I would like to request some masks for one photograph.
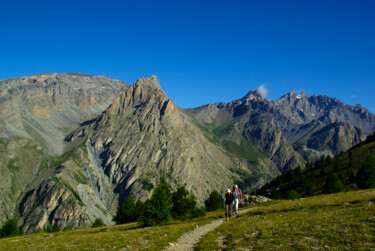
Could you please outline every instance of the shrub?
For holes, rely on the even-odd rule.
[[[8,219],[4,224],[0,230],[0,236],[1,238],[6,237],[22,235],[22,231],[19,228],[15,219]]]
[[[195,207],[191,210],[191,213],[190,218],[194,218],[201,217],[206,215],[205,207],[199,207],[201,208]]]
[[[222,199],[219,194],[216,190],[215,190],[211,192],[208,199],[206,199],[204,203],[205,203],[206,211],[214,211],[219,209],[222,208]]]
[[[102,219],[98,218],[96,218],[94,222],[91,226],[91,228],[102,227],[102,226],[106,226]]]

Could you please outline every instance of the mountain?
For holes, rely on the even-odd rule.
[[[201,123],[211,128],[213,132],[219,132],[220,141],[229,141],[234,138],[240,138],[249,142],[261,152],[269,157],[282,173],[291,167],[302,166],[303,159],[309,161],[314,161],[324,155],[334,155],[346,150],[364,140],[368,134],[375,130],[375,115],[359,105],[354,107],[346,105],[340,101],[326,96],[313,96],[309,97],[303,93],[297,95],[294,91],[285,95],[276,101],[266,100],[257,89],[251,91],[241,99],[226,103],[211,104],[187,110]],[[223,127],[226,135],[221,135]]]
[[[80,127],[85,121],[96,118],[102,111],[106,109],[119,94],[129,88],[125,82],[104,77],[79,74],[40,74],[27,77],[9,79],[0,81],[0,159],[0,176],[2,181],[0,185],[0,224],[7,218],[19,215],[18,205],[27,205],[21,201],[26,192],[30,192],[34,187],[36,183],[44,182],[50,184],[46,181],[53,174],[59,172],[56,168],[68,157],[61,155],[71,150],[74,146],[67,144],[63,140],[68,133]],[[83,177],[86,175],[80,169],[73,171]],[[49,197],[43,193],[44,203],[49,203]],[[47,222],[48,218],[43,220]]]
[[[336,98],[331,98],[323,95],[315,96],[308,96],[303,92],[297,95],[295,91],[293,91],[285,95],[275,102],[275,103],[283,114],[295,124],[305,124],[314,121],[319,121],[327,125],[329,124],[342,122],[350,125],[354,127],[361,128],[366,135],[372,134],[375,130],[375,115],[366,109],[359,105],[353,107],[345,104]]]
[[[67,132],[79,127],[80,123],[84,122],[97,116],[112,103],[113,99],[128,87],[125,82],[104,77],[98,76],[92,76],[81,74],[42,74],[26,77],[9,79],[0,81],[0,137],[4,139],[24,138],[37,141],[49,154],[56,155],[64,154],[65,148],[63,141]]]
[[[61,229],[88,227],[98,217],[108,224],[113,224],[112,219],[118,207],[130,193],[137,200],[144,201],[151,196],[152,190],[162,178],[173,190],[182,185],[197,196],[200,205],[213,190],[223,191],[236,183],[245,191],[254,191],[273,178],[299,166],[303,167],[306,161],[346,150],[363,140],[374,125],[374,115],[366,110],[348,106],[329,98],[299,96],[291,93],[276,101],[266,100],[256,88],[242,98],[231,102],[212,104],[190,109],[181,109],[165,94],[155,76],[138,80],[129,87],[125,82],[104,77],[79,74],[43,74],[0,81],[0,102],[1,110],[0,133],[1,179],[0,202],[1,222],[10,217],[16,217],[27,234],[57,222]],[[311,110],[320,116],[310,114]]]
[[[245,160],[236,158],[229,154],[215,142],[206,135],[203,128],[190,116],[169,99],[161,88],[155,75],[147,79],[140,79],[130,86],[128,90],[117,98],[109,108],[91,124],[86,127],[83,134],[79,133],[80,137],[88,137],[88,141],[91,146],[92,154],[99,160],[115,191],[120,194],[120,201],[131,192],[133,198],[144,200],[150,196],[151,189],[156,186],[159,180],[163,179],[174,189],[186,183],[187,189],[195,194],[201,203],[208,196],[210,191],[215,189],[221,191],[231,186],[234,180],[240,180],[242,173],[257,176],[262,169],[262,175],[267,174],[271,176],[277,173],[276,168],[269,163],[266,159],[259,163],[256,168]]]

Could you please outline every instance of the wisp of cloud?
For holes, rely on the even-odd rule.
[[[266,98],[269,92],[266,86],[266,84],[264,84],[260,85],[257,89],[258,93],[264,98]]]

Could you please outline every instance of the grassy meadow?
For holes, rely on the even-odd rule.
[[[193,230],[198,226],[206,224],[223,215],[222,210],[208,213],[205,217],[198,218],[191,221],[174,221],[164,225],[153,227],[142,227],[137,223],[133,223],[115,226],[109,226],[89,229],[71,230],[55,233],[41,233],[0,239],[0,250],[118,250],[122,249],[129,250],[160,250],[171,242],[175,242],[183,233]]]
[[[266,205],[258,206],[246,214],[232,219],[207,235],[197,246],[197,250],[216,250],[220,249],[231,250],[346,250],[371,250],[375,249],[375,189],[335,194],[324,195],[291,201],[286,200],[280,201],[274,201]]]

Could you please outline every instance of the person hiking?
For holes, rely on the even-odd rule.
[[[232,192],[234,200],[233,201],[233,212],[236,216],[238,213],[238,209],[240,201],[241,203],[242,197],[242,193],[240,189],[239,189],[237,185],[235,185],[233,186],[233,190]]]
[[[225,195],[225,219],[227,220],[231,218],[232,212],[232,205],[234,198],[232,193],[230,189],[227,189]]]

